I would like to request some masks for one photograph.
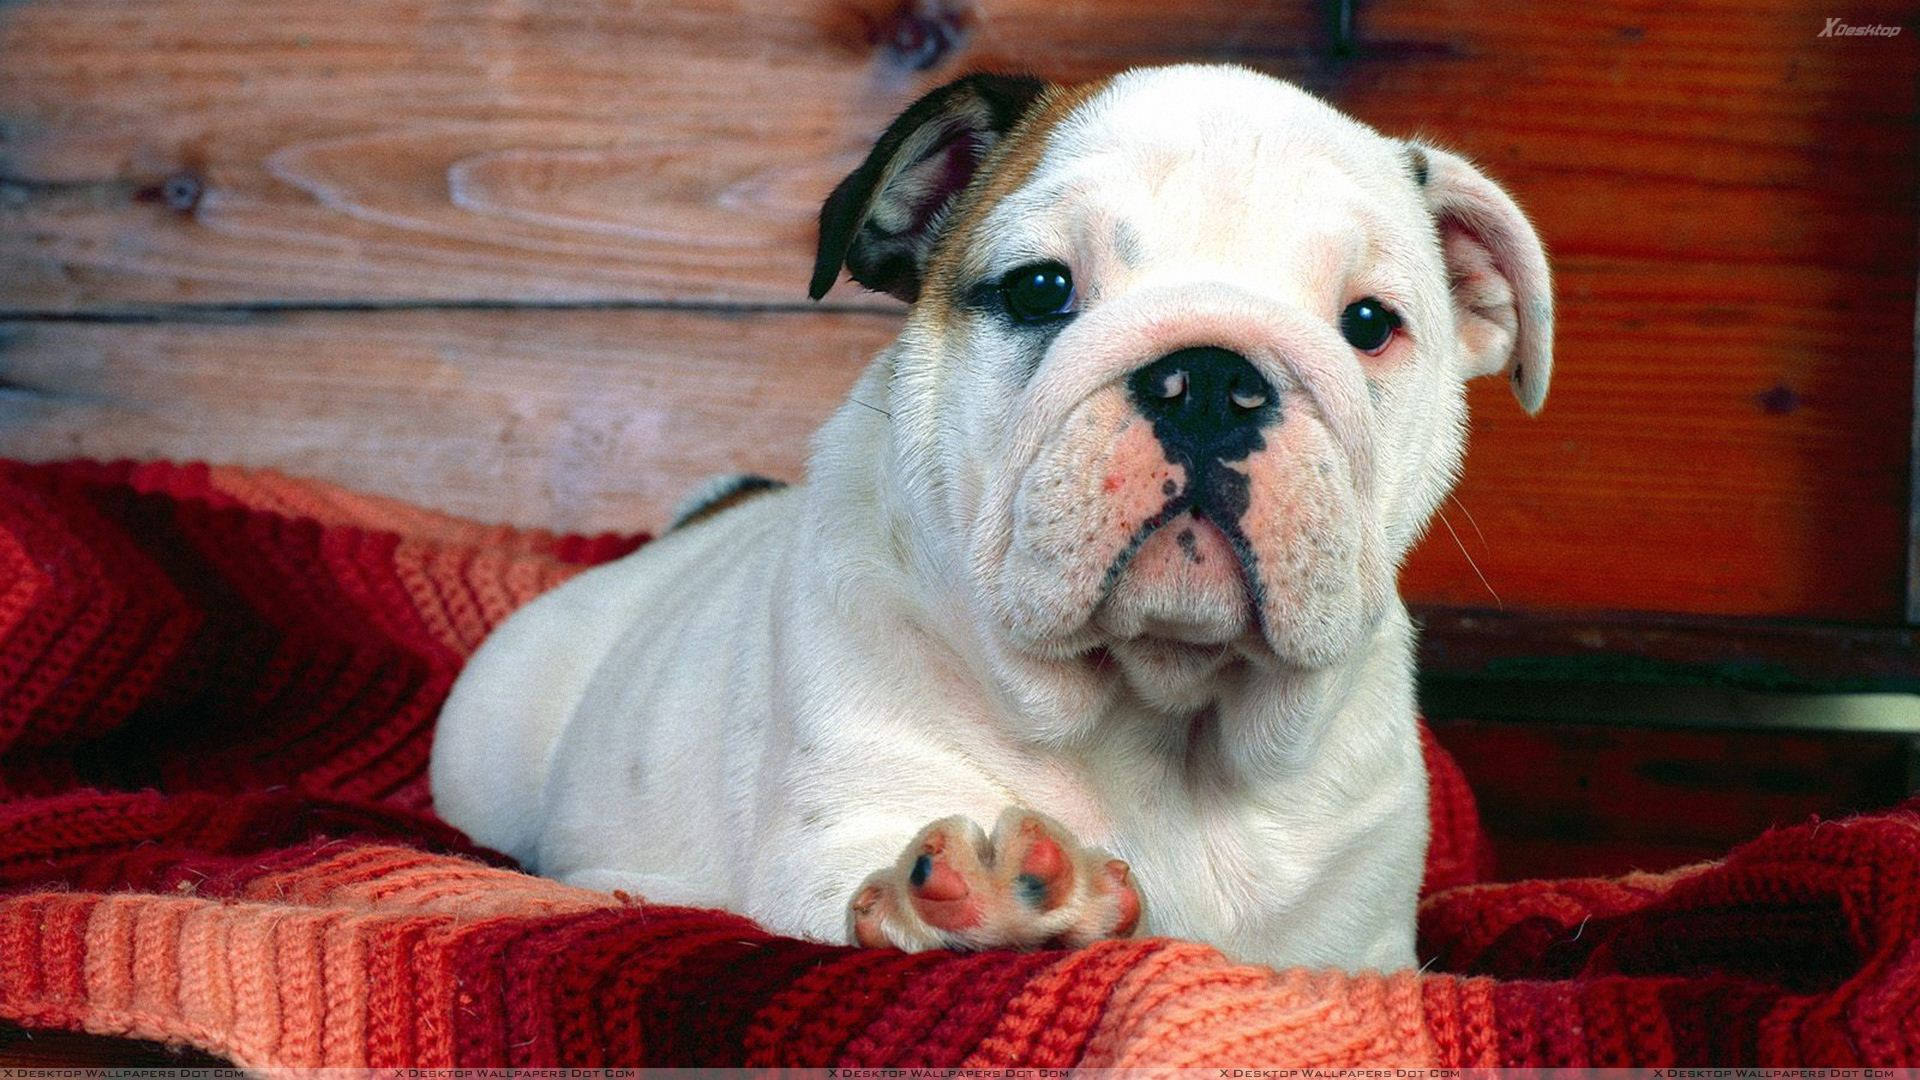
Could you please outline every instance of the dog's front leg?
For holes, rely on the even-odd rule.
[[[856,889],[847,913],[848,936],[854,944],[907,950],[1075,947],[1105,938],[1130,936],[1140,924],[1141,901],[1126,863],[1098,849],[1080,845],[1062,825],[1036,812],[1011,806],[1001,814],[990,836],[972,819],[960,815],[931,823],[912,839],[895,863],[873,873]]]

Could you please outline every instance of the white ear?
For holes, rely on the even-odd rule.
[[[1552,369],[1553,304],[1550,273],[1541,242],[1520,208],[1506,192],[1458,155],[1421,144],[1410,144],[1409,156],[1438,230],[1451,286],[1468,375],[1505,374],[1522,406],[1530,413],[1538,412],[1546,397]]]

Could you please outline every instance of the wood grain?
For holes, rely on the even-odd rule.
[[[421,312],[270,314],[139,327],[93,323],[0,324],[0,372],[13,389],[0,390],[0,456],[39,460],[69,457],[194,459],[277,468],[492,521],[587,531],[656,529],[701,479],[728,470],[797,476],[812,429],[838,404],[867,360],[897,329],[884,314],[746,315],[643,312],[429,311]]]
[[[582,528],[659,515],[692,460],[635,463],[647,481],[595,474],[541,488],[534,453],[574,454],[590,424],[525,437],[517,472],[470,464],[509,458],[368,414],[357,363],[383,370],[419,343],[380,336],[421,332],[483,367],[504,332],[530,358],[604,368],[620,329],[657,326],[650,316],[355,315],[324,323],[250,321],[217,341],[206,324],[81,327],[40,318],[313,305],[669,303],[788,307],[801,297],[817,201],[914,90],[969,66],[1023,67],[1066,78],[1170,58],[1239,59],[1303,80],[1369,121],[1465,149],[1511,187],[1534,215],[1556,262],[1561,313],[1556,384],[1543,418],[1528,421],[1491,385],[1475,391],[1476,434],[1462,490],[1406,574],[1414,598],[1442,605],[1556,612],[1615,609],[1896,623],[1902,619],[1913,358],[1915,191],[1920,188],[1920,37],[1818,39],[1824,8],[1620,0],[1513,11],[1460,3],[1365,5],[1355,59],[1327,60],[1317,4],[1201,1],[1174,16],[1147,0],[998,0],[981,4],[961,48],[927,73],[913,73],[890,42],[902,9],[888,1],[648,5],[629,0],[558,0],[533,6],[447,0],[347,0],[321,8],[288,0],[15,0],[0,12],[0,306],[20,318],[0,378],[84,396],[89,378],[118,388],[118,414],[11,405],[0,440],[15,453],[149,453],[279,463],[485,515]],[[677,354],[736,365],[774,387],[813,361],[772,372],[688,315],[649,355],[664,379]],[[398,389],[394,399],[472,430],[504,430],[508,397],[437,402],[425,389]],[[747,406],[782,411],[851,371],[836,360],[792,396]],[[805,357],[849,323],[792,322]],[[1852,22],[1901,22],[1900,6],[1878,1],[1848,10]],[[886,303],[843,290],[836,304],[887,311]],[[627,431],[609,402],[597,417]]]
[[[166,0],[129,6],[116,0],[33,0],[0,8],[0,146],[15,225],[0,237],[0,261],[15,265],[0,308],[83,310],[193,301],[392,299],[797,301],[802,299],[819,203],[929,76],[916,76],[868,41],[889,17],[889,6],[779,0],[663,5],[627,0],[566,0],[534,6],[451,0],[353,0],[317,7],[302,0]],[[993,3],[958,63],[985,61],[1079,75],[1162,57],[1218,55],[1235,41],[1299,40],[1312,6],[1203,4],[1177,21],[1146,0],[1062,3]],[[162,190],[168,177],[190,178],[193,195],[168,202]]]
[[[1583,263],[1584,295],[1563,299],[1553,389],[1539,417],[1523,416],[1502,387],[1484,382],[1472,392],[1473,433],[1462,483],[1407,571],[1422,599],[1454,606],[1565,610],[1627,609],[1741,616],[1784,615],[1891,623],[1900,621],[1910,363],[1885,344],[1860,344],[1853,323],[1806,302],[1806,278],[1791,269],[1732,266],[1649,267],[1629,262]],[[1899,306],[1900,283],[1866,280],[1846,302],[1871,322]],[[1650,304],[1660,308],[1661,329],[1649,327]]]
[[[1403,47],[1404,60],[1356,63],[1335,96],[1387,130],[1423,129],[1466,149],[1519,193],[1555,257],[1561,317],[1554,393],[1529,438],[1509,429],[1528,424],[1490,402],[1491,387],[1475,396],[1475,445],[1449,521],[1481,573],[1453,543],[1424,545],[1408,575],[1441,604],[1561,610],[1604,608],[1900,622],[1909,539],[1904,522],[1912,400],[1915,194],[1920,188],[1920,41],[1817,38],[1825,19],[1807,5],[1559,6],[1528,20],[1494,8],[1478,19],[1456,7],[1401,4],[1367,8],[1373,34],[1389,43],[1453,42],[1442,58]],[[1892,5],[1848,15],[1852,22],[1903,22]],[[1891,49],[1859,48],[1862,40],[1901,41]]]
[[[819,200],[913,92],[968,66],[1018,67],[1065,79],[1171,59],[1239,59],[1306,81],[1382,128],[1454,143],[1491,163],[1541,219],[1543,233],[1562,254],[1868,268],[1893,273],[1912,264],[1915,39],[1818,39],[1814,7],[1698,3],[1678,12],[1640,0],[1545,7],[1525,17],[1462,2],[1368,8],[1358,58],[1338,65],[1316,57],[1317,4],[1210,1],[1182,5],[1178,18],[1144,0],[998,0],[985,4],[968,45],[933,73],[907,73],[866,41],[889,9],[822,0],[656,5],[627,0],[571,0],[529,7],[457,0],[348,0],[318,8],[296,0],[150,0],[25,0],[0,9],[0,145],[14,219],[0,256],[18,265],[7,307],[81,311],[151,303],[320,299],[723,299],[760,303],[798,299]],[[1851,19],[1899,21],[1896,4],[1855,5]],[[162,186],[170,176],[194,180],[169,203]]]

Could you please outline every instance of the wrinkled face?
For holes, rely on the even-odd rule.
[[[916,489],[938,495],[934,514],[1009,647],[1041,657],[1115,659],[1144,700],[1172,709],[1197,706],[1221,667],[1243,661],[1314,669],[1338,662],[1363,642],[1389,603],[1399,562],[1451,485],[1463,448],[1464,379],[1489,362],[1456,319],[1458,273],[1493,270],[1491,259],[1452,261],[1429,201],[1426,155],[1358,124],[1287,84],[1235,68],[1170,68],[1130,73],[1088,93],[1055,96],[1010,134],[933,243],[891,387],[899,427],[932,445],[915,448]]]

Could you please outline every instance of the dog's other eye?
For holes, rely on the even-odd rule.
[[[1375,355],[1384,350],[1394,332],[1401,324],[1399,317],[1376,297],[1367,297],[1349,304],[1342,312],[1340,323],[1342,335],[1351,346],[1364,353]]]
[[[1009,272],[1001,280],[1000,289],[1006,311],[1018,322],[1027,323],[1043,322],[1072,312],[1076,298],[1071,273],[1067,267],[1057,262],[1045,262],[1024,266]]]

